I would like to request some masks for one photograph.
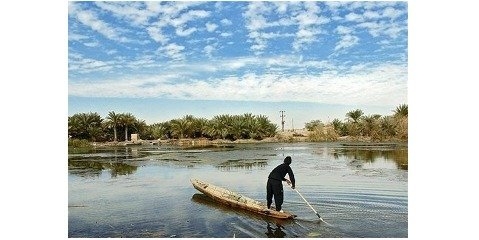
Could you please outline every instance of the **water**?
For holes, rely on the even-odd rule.
[[[170,146],[144,146],[97,149],[87,153],[69,153],[68,200],[68,237],[133,237],[137,238],[168,237],[188,238],[199,237],[229,238],[272,237],[317,237],[322,238],[391,237],[408,238],[408,193],[407,146],[379,146],[371,147],[345,146],[339,143],[270,143],[266,144],[239,144],[217,148],[187,149]],[[279,220],[261,216],[242,210],[233,209],[217,204],[193,188],[189,179],[196,178],[223,187],[260,201],[265,202],[267,176],[288,154],[293,160],[291,166],[295,174],[297,189],[329,225],[322,222],[296,192],[284,185],[285,201],[282,208],[299,216],[294,220]]]

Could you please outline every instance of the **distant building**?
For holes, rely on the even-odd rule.
[[[140,140],[139,135],[137,134],[131,134],[131,140],[132,142],[136,142],[136,141]]]

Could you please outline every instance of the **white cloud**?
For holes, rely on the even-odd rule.
[[[231,20],[225,18],[221,20],[220,23],[224,26],[229,26],[233,24]]]
[[[314,28],[300,28],[296,34],[296,38],[292,44],[293,48],[295,51],[299,51],[306,48],[307,45],[317,41],[317,40],[316,36],[322,32],[318,29]]]
[[[119,31],[111,26],[107,23],[99,19],[99,18],[95,12],[88,10],[82,10],[76,7],[71,6],[72,15],[74,15],[79,22],[104,36],[109,39],[120,42],[130,42],[127,38],[120,36]]]
[[[296,37],[292,45],[295,51],[299,51],[306,48],[310,44],[317,41],[318,35],[322,33],[320,26],[329,22],[330,20],[324,16],[320,16],[321,10],[315,2],[304,2],[304,10],[298,12],[295,18],[298,24],[298,30],[296,33]]]
[[[191,10],[187,12],[182,14],[182,15],[177,18],[176,18],[169,20],[170,24],[175,27],[179,27],[182,26],[188,22],[199,19],[204,18],[209,16],[211,14],[207,11],[201,10]]]
[[[359,38],[355,36],[347,34],[348,35],[342,35],[339,42],[336,45],[334,49],[334,51],[336,51],[346,49],[351,47],[355,45],[359,42]]]
[[[180,27],[181,28],[177,28],[176,31],[175,31],[178,36],[182,36],[183,37],[188,36],[195,32],[196,31],[198,30],[195,27],[186,29],[184,29]]]
[[[277,8],[276,7],[276,12],[279,14],[285,14],[287,11],[289,3],[287,2],[273,2],[273,4],[275,4]]]
[[[381,15],[375,11],[371,11],[369,10],[365,12],[364,12],[363,16],[366,18],[371,19],[377,19],[381,17]]]
[[[408,26],[403,23],[397,23],[395,22],[393,23],[385,21],[382,21],[378,22],[364,22],[357,25],[357,27],[366,29],[372,37],[377,37],[381,35],[387,36],[391,38],[397,38],[402,32],[407,31],[407,27]]]
[[[124,65],[130,68],[135,69],[147,68],[152,67],[157,67],[161,65],[156,61],[155,62],[154,56],[150,55],[144,55],[132,60],[126,61]]]
[[[231,32],[224,32],[220,34],[220,36],[225,37],[229,37],[233,35]]]
[[[165,46],[159,48],[160,52],[164,53],[166,56],[174,60],[183,60],[184,58],[184,56],[182,52],[185,48],[184,46],[178,45],[176,43],[172,43]]]
[[[107,50],[106,52],[108,55],[112,55],[118,53],[118,50],[114,49],[110,50]]]
[[[337,43],[334,49],[336,53],[339,51],[347,49],[353,46],[358,44],[359,40],[360,39],[356,36],[352,35],[353,31],[353,29],[352,28],[339,25],[334,31],[340,35],[340,39]]]
[[[364,22],[359,24],[356,26],[367,29],[370,34],[374,37],[376,37],[380,35],[383,29],[383,27],[379,24],[375,22]]]
[[[98,72],[111,70],[115,65],[114,62],[110,61],[103,61],[90,58],[87,58],[80,54],[79,54],[71,53],[73,54],[69,54],[68,65],[68,70],[74,72],[83,73]]]
[[[317,41],[317,35],[321,33],[319,26],[330,21],[329,19],[319,15],[320,9],[315,2],[297,3],[250,2],[244,15],[248,32],[249,41],[252,44],[250,48],[256,56],[262,54],[268,46],[268,40],[281,37],[296,37],[293,44],[294,50],[301,50],[308,44]],[[274,17],[272,21],[271,15],[279,12],[283,13],[291,8],[291,14],[287,16]],[[285,28],[294,25],[298,25],[298,30],[295,35]],[[276,29],[274,33],[269,29],[274,27],[281,27],[282,30]],[[300,9],[304,6],[304,10]]]
[[[268,13],[272,11],[272,9],[267,2],[262,2],[256,1],[258,2],[251,2],[248,4],[247,11],[243,15],[245,18],[246,23],[246,27],[249,31],[249,35],[248,35],[252,42],[250,49],[257,55],[262,54],[264,49],[266,49],[267,45],[267,41],[265,39],[261,38],[261,34],[258,32],[263,29],[269,27],[266,18],[262,15]]]
[[[85,46],[90,47],[96,47],[100,45],[98,41],[95,41],[91,42],[87,42],[83,43]]]
[[[363,22],[364,20],[364,19],[363,15],[361,15],[353,12],[348,14],[345,17],[346,20],[348,21],[359,22]]]
[[[357,72],[349,71],[339,74],[325,74],[317,76],[272,74],[247,74],[236,76],[228,76],[190,82],[168,81],[172,79],[166,75],[157,75],[142,79],[137,77],[122,80],[91,83],[69,83],[69,94],[76,96],[129,97],[164,97],[176,99],[202,100],[271,101],[289,101],[318,102],[332,104],[359,105],[375,105],[379,103],[386,105],[395,105],[399,102],[407,102],[407,68],[403,65],[383,64],[376,66],[358,66],[363,69]]]
[[[216,52],[216,44],[211,44],[213,45],[208,45],[204,47],[203,51],[208,57],[212,57],[212,54],[215,50]]]
[[[161,27],[160,27],[151,26],[146,29],[151,38],[157,42],[161,43],[162,44],[166,44],[169,40],[169,38],[162,33]]]
[[[207,22],[205,25],[208,32],[213,32],[218,26],[218,25],[213,23]]]
[[[72,33],[69,33],[68,36],[68,40],[71,41],[78,41],[88,39],[89,37],[84,35]]]
[[[115,16],[119,18],[128,20],[131,24],[136,25],[147,25],[150,18],[158,15],[160,8],[153,3],[129,2],[95,2],[95,5],[106,11],[110,11]],[[146,3],[146,8],[142,5]]]
[[[186,37],[197,31],[198,27],[187,27],[188,22],[193,22],[198,19],[204,18],[209,16],[210,12],[202,10],[187,10],[191,7],[199,5],[204,3],[198,2],[95,2],[95,4],[103,10],[111,12],[115,17],[126,20],[130,25],[144,27],[151,38],[155,41],[165,46],[169,41],[171,36],[168,36],[163,29],[168,26],[172,26],[177,36]]]
[[[389,18],[393,20],[404,14],[405,12],[396,9],[392,7],[386,7],[383,12],[383,16]]]
[[[69,1],[68,4],[68,12],[69,16],[72,15],[70,16],[75,16],[80,9],[79,8],[75,2],[73,2]]]
[[[387,35],[392,38],[397,38],[399,36],[401,32],[406,31],[407,31],[407,27],[402,25],[397,24],[394,24],[390,25],[385,29],[384,34]]]
[[[342,35],[345,34],[350,34],[354,31],[350,28],[345,26],[340,25],[336,27],[335,32]]]

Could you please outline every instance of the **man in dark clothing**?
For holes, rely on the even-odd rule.
[[[272,170],[268,177],[267,186],[267,206],[269,210],[272,203],[272,199],[274,195],[276,211],[281,211],[281,206],[283,203],[283,188],[282,181],[286,181],[289,185],[290,183],[293,190],[295,187],[295,180],[293,172],[290,166],[292,160],[290,156],[287,156],[284,160],[284,162]],[[284,177],[288,174],[290,181]]]

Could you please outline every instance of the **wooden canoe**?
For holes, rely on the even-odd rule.
[[[266,205],[260,202],[223,188],[195,179],[191,179],[190,181],[196,189],[214,200],[218,202],[232,207],[244,209],[253,212],[263,215],[281,219],[292,219],[297,216],[291,213],[285,212],[279,212],[275,210],[267,209]]]

